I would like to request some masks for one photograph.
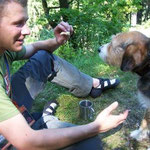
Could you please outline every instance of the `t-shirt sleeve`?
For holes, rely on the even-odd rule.
[[[23,46],[22,50],[18,52],[15,53],[15,60],[18,60],[23,59],[24,56],[26,52],[26,50],[25,46]]]
[[[22,49],[22,50],[18,52],[6,51],[6,55],[7,55],[10,63],[11,63],[16,60],[22,60],[23,59],[26,52],[26,49],[24,45]]]
[[[5,90],[0,84],[0,122],[8,119],[15,116],[15,115],[19,114],[19,111],[16,107],[12,102],[8,96],[6,95]]]

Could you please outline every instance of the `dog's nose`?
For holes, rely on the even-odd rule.
[[[102,46],[101,45],[98,49],[99,54],[100,53],[102,48],[104,47]]]

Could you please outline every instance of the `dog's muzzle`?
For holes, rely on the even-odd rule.
[[[98,49],[99,54],[100,53],[102,48],[105,46],[100,46]]]

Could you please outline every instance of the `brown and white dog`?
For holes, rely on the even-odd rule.
[[[99,56],[106,62],[111,65],[118,66],[119,66],[122,71],[130,71],[139,75],[139,79],[137,84],[138,92],[138,98],[141,103],[145,106],[146,110],[146,112],[139,129],[132,132],[131,132],[130,136],[135,139],[139,141],[141,141],[144,139],[149,139],[150,135],[150,38],[147,37],[143,34],[139,32],[135,31],[131,31],[131,32],[122,33],[118,34],[112,38],[111,42],[104,45],[99,48]]]

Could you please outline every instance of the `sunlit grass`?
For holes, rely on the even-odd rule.
[[[119,78],[121,82],[119,86],[117,88],[109,90],[105,92],[99,97],[95,99],[92,98],[88,96],[89,97],[83,98],[78,98],[70,94],[67,89],[64,88],[53,84],[51,83],[47,83],[45,90],[41,93],[40,94],[35,101],[33,110],[38,110],[42,111],[44,104],[48,101],[52,99],[56,99],[59,102],[60,106],[58,107],[56,115],[60,120],[69,122],[74,124],[78,124],[78,125],[87,123],[90,121],[86,121],[79,118],[79,101],[83,99],[87,99],[93,101],[95,110],[96,111],[95,116],[101,111],[113,102],[118,101],[119,102],[119,106],[117,110],[113,113],[119,114],[118,113],[123,111],[126,109],[132,110],[130,114],[129,115],[127,123],[124,127],[114,134],[110,132],[108,135],[104,133],[105,134],[101,134],[104,144],[104,148],[107,150],[111,150],[116,148],[121,147],[121,150],[125,150],[126,148],[126,142],[127,142],[125,138],[123,138],[124,134],[124,131],[127,127],[128,131],[128,135],[133,128],[138,121],[139,124],[139,120],[138,120],[134,118],[135,116],[140,114],[141,116],[142,112],[141,111],[137,112],[134,112],[133,108],[138,108],[139,106],[136,95],[136,84],[137,76],[130,73],[124,73],[119,70],[119,68],[109,66],[102,61],[99,57],[97,52],[93,53],[89,53],[86,55],[81,56],[83,57],[77,56],[72,60],[68,60],[83,72],[88,74],[94,77]],[[110,140],[113,139],[115,140]]]

